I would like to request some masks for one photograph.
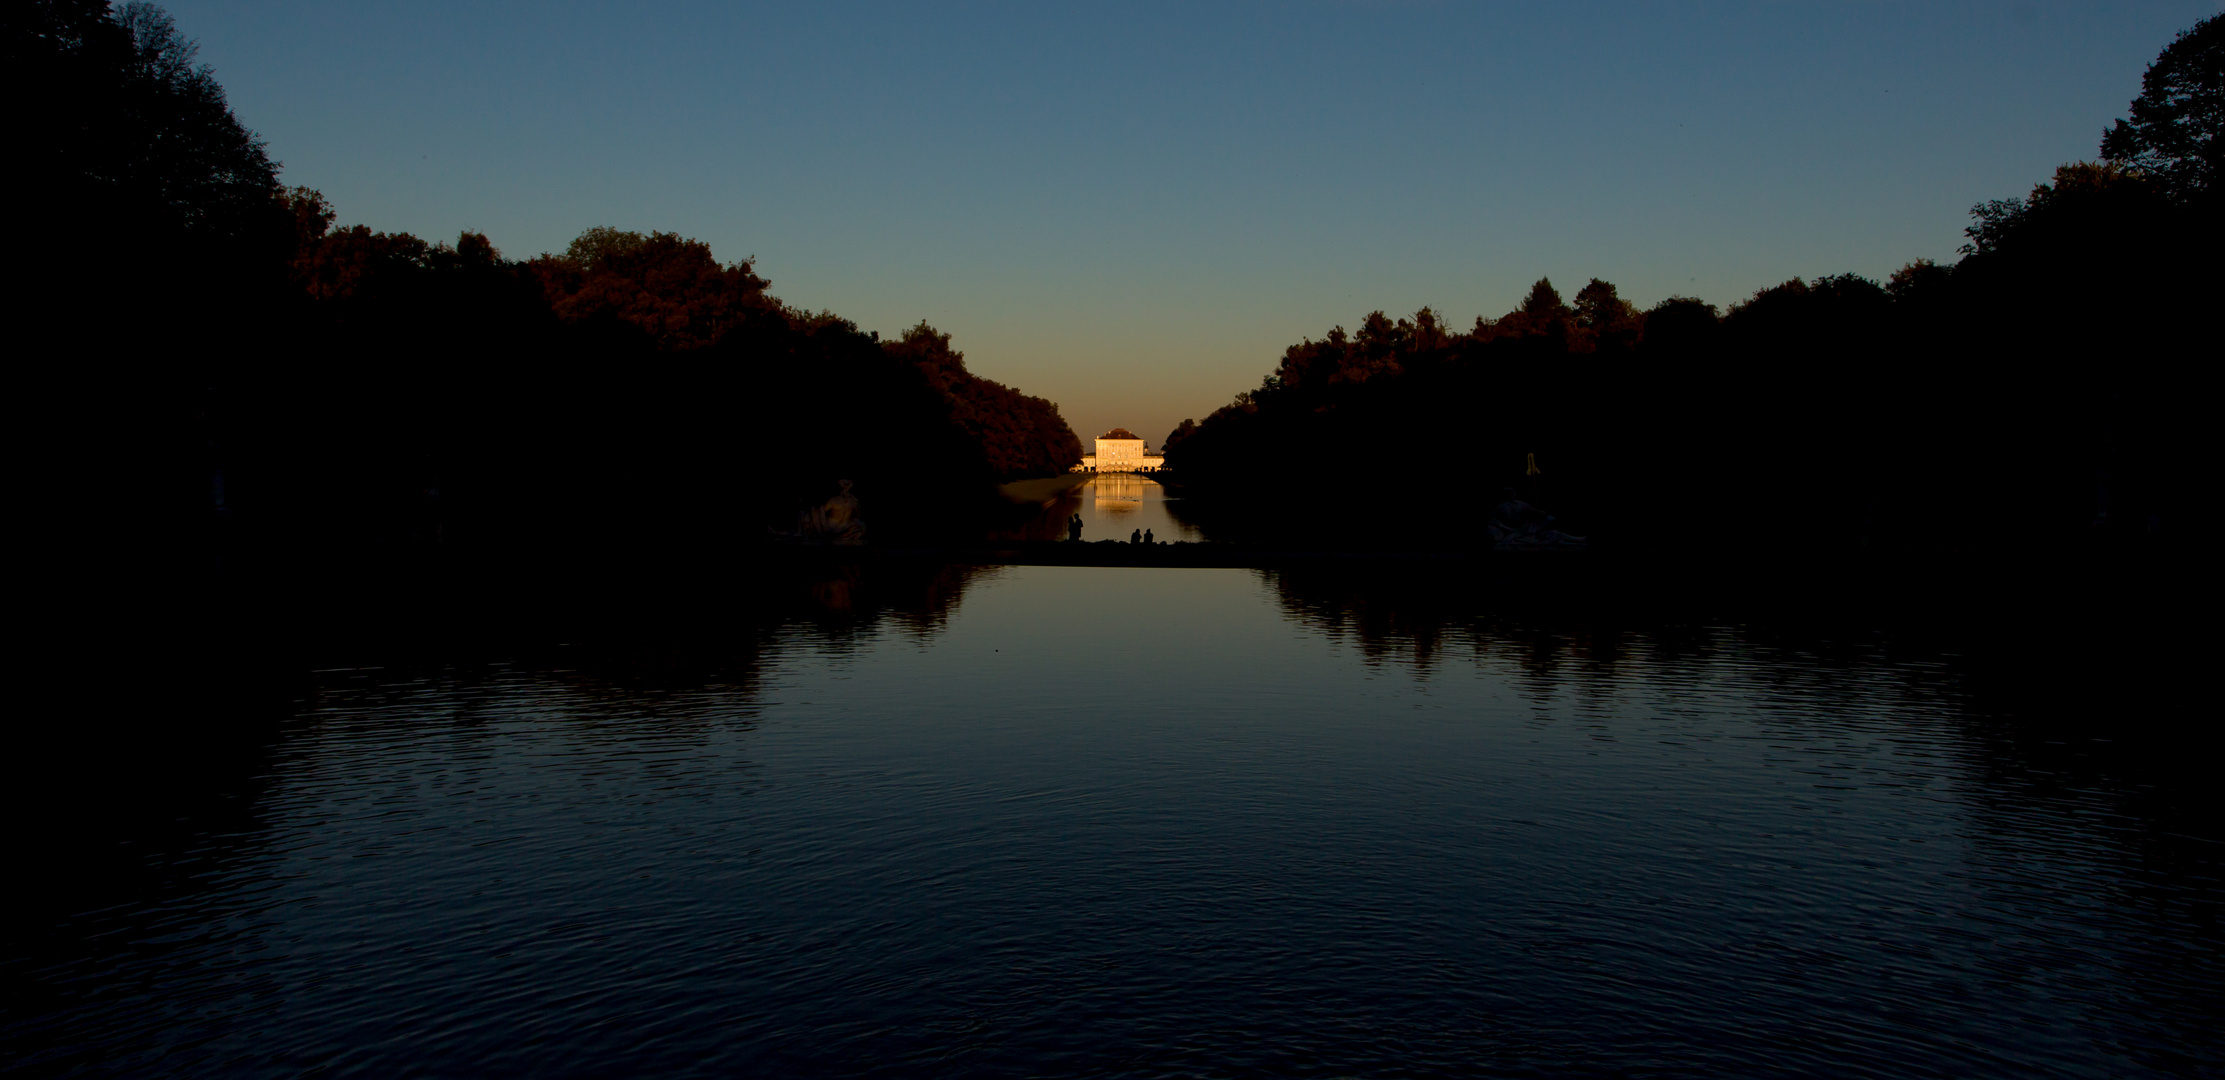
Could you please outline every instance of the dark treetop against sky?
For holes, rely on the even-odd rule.
[[[1257,382],[1286,345],[1381,308],[1399,315],[1430,304],[1456,323],[1509,310],[1540,274],[1572,291],[1596,275],[1642,306],[1674,293],[1727,303],[1785,278],[1851,271],[1880,278],[1911,258],[1951,259],[1972,202],[2023,193],[2063,161],[2093,157],[2104,125],[2125,111],[2145,66],[2176,32],[2217,11],[2218,3],[1467,4],[1397,3],[852,4],[278,3],[271,0],[173,0],[167,5],[294,183],[323,189],[347,221],[439,239],[480,228],[514,257],[557,250],[589,225],[670,230],[707,241],[725,259],[755,255],[781,298],[889,333],[924,318],[952,334],[976,371],[1060,402],[1083,437],[1123,424],[1152,439]]]

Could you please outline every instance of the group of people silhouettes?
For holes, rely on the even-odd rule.
[[[1066,524],[1069,541],[1079,542],[1082,534],[1083,524],[1081,516],[1077,513],[1070,515]],[[1156,542],[1151,529],[1139,529],[1131,533],[1129,543],[1150,545]]]

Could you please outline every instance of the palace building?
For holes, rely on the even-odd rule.
[[[1163,456],[1150,453],[1141,438],[1123,428],[1116,428],[1098,437],[1095,441],[1096,453],[1083,456],[1081,463],[1069,471],[1109,473],[1150,472],[1158,470],[1164,463]]]

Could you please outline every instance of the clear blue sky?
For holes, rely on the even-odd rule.
[[[2063,161],[2092,157],[2102,129],[2136,94],[2141,71],[2175,32],[2219,10],[2219,3],[1374,3],[872,4],[280,3],[269,0],[177,0],[167,5],[294,183],[324,190],[346,222],[440,239],[478,228],[514,257],[559,249],[590,225],[669,230],[707,241],[727,260],[754,255],[782,299],[892,333],[923,318],[953,335],[975,371],[1059,402],[1083,438],[1122,424],[1156,442],[1182,416],[1202,416],[1270,370],[1286,345],[1381,309],[1397,316],[1428,304],[1458,323],[1507,311],[1541,274],[1568,293],[1597,275],[1643,306],[1675,293],[1727,304],[1781,279],[1851,271],[1880,278],[1911,258],[1951,259],[1972,202],[2023,193]]]

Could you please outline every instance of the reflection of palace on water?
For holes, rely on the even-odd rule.
[[[1149,472],[1158,470],[1164,463],[1163,456],[1152,454],[1147,450],[1142,439],[1123,428],[1116,428],[1095,439],[1096,453],[1083,456],[1080,463],[1069,471],[1108,473]]]
[[[1156,486],[1156,482],[1131,474],[1106,474],[1090,482],[1089,488],[1094,497],[1094,506],[1101,522],[1116,522],[1142,508],[1148,486]]]

